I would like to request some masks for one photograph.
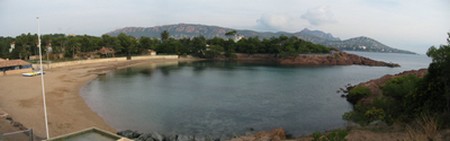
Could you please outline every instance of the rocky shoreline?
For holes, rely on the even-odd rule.
[[[269,61],[287,65],[354,65],[375,66],[396,67],[400,67],[400,64],[390,63],[379,61],[373,60],[368,58],[344,52],[333,52],[328,54],[300,54],[296,56],[285,57],[281,57],[275,54],[239,54],[241,53],[236,54],[235,60],[242,61]]]
[[[143,133],[136,131],[130,130],[126,130],[117,132],[118,135],[137,141],[247,141],[251,140],[266,141],[279,141],[284,140],[288,137],[287,136],[284,129],[280,128],[279,128],[268,131],[264,131],[256,132],[253,130],[248,130],[245,134],[237,136],[226,136],[216,137],[205,135],[165,135],[155,132]]]

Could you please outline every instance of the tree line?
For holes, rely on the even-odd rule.
[[[140,55],[148,53],[148,50],[153,50],[161,54],[191,55],[196,57],[207,58],[214,58],[220,56],[231,58],[237,53],[256,54],[276,54],[283,57],[287,56],[291,56],[299,54],[322,53],[328,53],[334,49],[320,45],[305,41],[296,37],[291,37],[283,36],[266,39],[261,39],[257,37],[244,38],[238,40],[231,38],[236,32],[230,32],[226,34],[229,38],[226,39],[217,37],[210,39],[201,36],[190,38],[185,38],[177,39],[171,38],[169,32],[163,31],[159,39],[155,38],[144,37],[136,38],[122,33],[117,36],[103,35],[100,37],[85,35],[75,35],[53,34],[41,35],[43,53],[57,53],[64,54],[65,57],[70,58],[82,53],[87,53],[96,51],[103,47],[106,47],[114,49],[116,56],[123,56]],[[30,56],[38,54],[37,41],[37,35],[28,33],[14,37],[0,37],[0,58],[21,59],[27,60]],[[51,50],[45,48],[51,44]],[[14,43],[14,47],[10,46]]]

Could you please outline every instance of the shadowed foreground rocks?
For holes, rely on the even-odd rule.
[[[227,140],[234,141],[278,141],[286,139],[286,134],[283,128],[276,128],[278,129],[274,129],[271,131],[264,131],[253,133],[246,133],[246,135],[234,137],[223,136],[221,137],[202,136],[190,135],[163,135],[156,132],[145,133],[141,133],[137,131],[127,130],[117,132],[118,135],[122,136],[138,141],[229,141]]]

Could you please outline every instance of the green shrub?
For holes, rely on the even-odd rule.
[[[391,97],[397,100],[402,100],[403,98],[416,92],[417,88],[417,85],[421,79],[414,75],[407,75],[405,76],[394,78],[386,82],[382,87],[383,95]]]
[[[322,141],[323,136],[320,132],[316,132],[312,134],[313,138],[313,140],[311,141]]]
[[[367,111],[371,108],[370,105],[367,105],[357,104],[355,105],[354,106],[354,110],[349,112],[344,113],[343,118],[345,120],[351,121],[357,123],[361,125],[366,125],[370,122],[371,122],[365,115],[366,111]]]
[[[364,113],[364,117],[370,121],[381,120],[385,121],[384,120],[386,115],[385,114],[384,110],[379,108],[373,107],[372,108],[368,110]]]
[[[398,112],[402,111],[402,107],[399,107],[397,102],[393,99],[388,97],[382,96],[383,97],[376,98],[373,100],[372,107],[380,109],[382,109],[384,113],[384,116],[383,121],[384,121],[388,124],[392,124],[394,121],[392,112],[393,113],[400,113]]]
[[[378,107],[383,108],[386,113],[390,117],[394,120],[407,122],[413,118],[421,110],[418,108],[422,106],[416,106],[421,102],[417,102],[417,98],[418,94],[417,90],[420,83],[422,79],[414,75],[407,75],[395,78],[394,78],[386,82],[381,88],[384,96],[384,105],[380,104],[376,104]]]
[[[447,44],[429,48],[426,54],[432,58],[432,62],[428,68],[428,74],[424,77],[424,82],[421,86],[420,90],[423,95],[417,96],[417,102],[424,103],[420,105],[426,112],[440,113],[444,115],[450,115],[450,54],[450,33],[449,31],[447,40]]]
[[[357,86],[353,88],[349,91],[349,92],[347,96],[347,101],[348,101],[353,104],[355,104],[360,100],[370,95],[371,94],[370,89],[364,86]]]
[[[353,112],[344,114],[343,119],[353,121],[362,125],[366,125],[371,122],[377,120],[381,120],[387,123],[393,123],[393,121],[406,121],[412,117],[416,109],[411,105],[415,105],[414,100],[411,100],[411,96],[412,98],[416,92],[417,86],[421,80],[421,79],[413,75],[408,75],[391,79],[384,84],[381,89],[382,89],[383,95],[374,99],[372,103],[356,104],[361,99],[370,95],[370,90],[366,87],[362,86],[358,86],[350,90],[347,99],[350,102],[355,104],[354,108]]]
[[[345,137],[348,135],[348,131],[347,130],[339,129],[340,130],[335,130],[328,133],[320,134],[322,133],[318,132],[313,133],[313,141],[346,141]]]

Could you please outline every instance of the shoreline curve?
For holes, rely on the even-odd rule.
[[[80,94],[82,88],[100,75],[119,69],[125,68],[144,63],[160,64],[168,62],[193,61],[197,59],[186,59],[172,58],[170,59],[153,59],[103,62],[84,64],[71,65],[53,68],[46,70],[45,79],[46,95],[50,137],[66,134],[94,126],[115,133],[116,129],[112,128],[100,115],[92,110]],[[18,121],[26,127],[34,129],[34,134],[40,137],[45,137],[45,129],[42,102],[42,96],[40,90],[41,86],[39,77],[23,77],[19,75],[12,75],[8,76],[4,76],[0,78],[0,107],[6,113],[16,121]]]

